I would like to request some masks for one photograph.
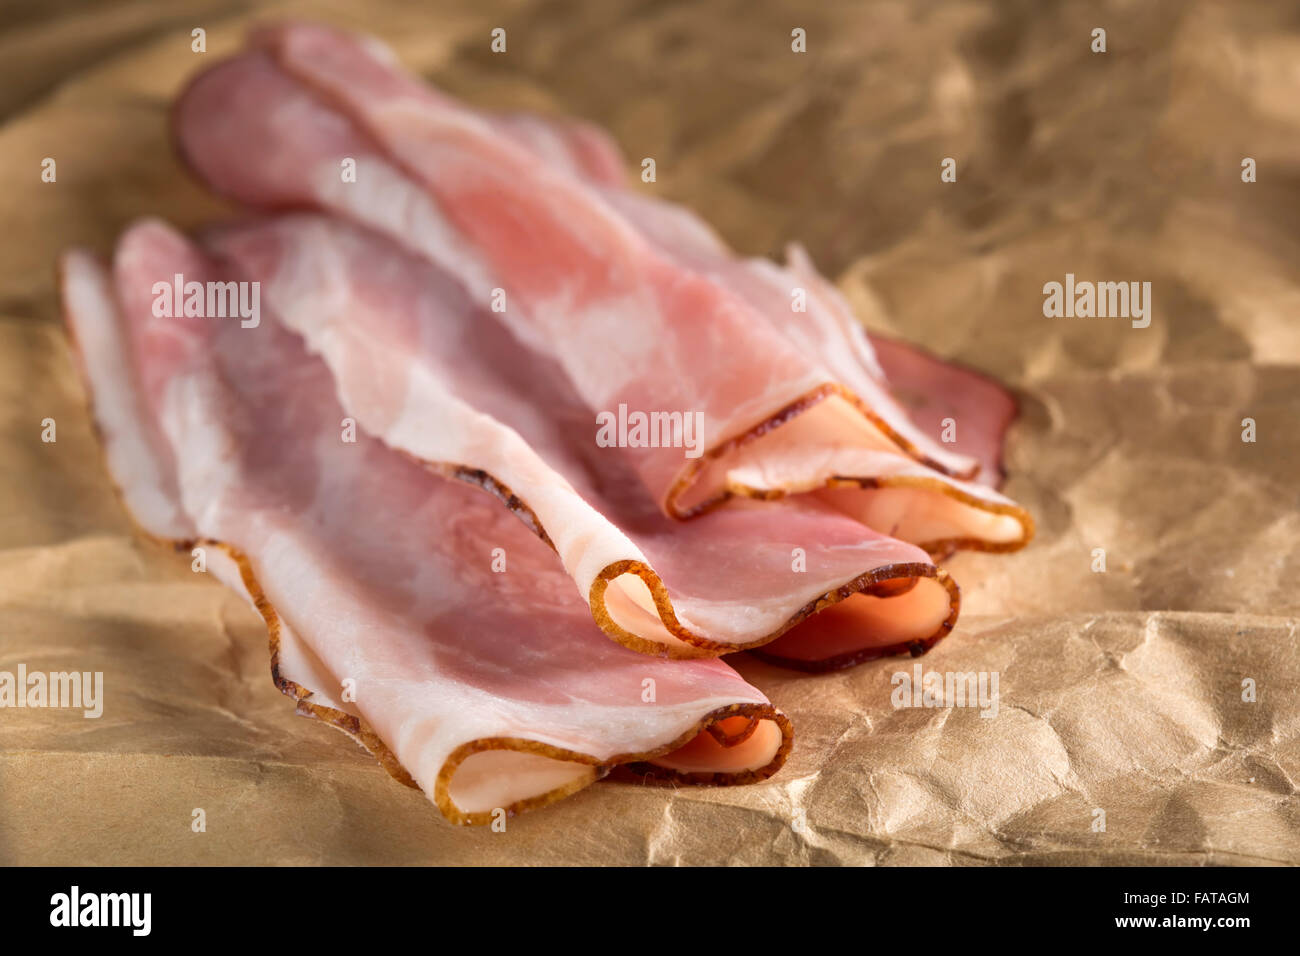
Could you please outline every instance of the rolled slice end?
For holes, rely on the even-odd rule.
[[[721,447],[685,480],[672,504],[685,516],[703,513],[730,498],[777,499],[793,494],[811,493],[877,531],[918,546],[934,555],[958,548],[1002,553],[1023,548],[1033,537],[1034,523],[1027,510],[986,484],[962,480],[894,452],[887,441],[842,393],[830,393],[788,422]]]
[[[960,605],[960,590],[950,576],[940,568],[934,577],[915,577],[909,587],[899,587],[899,582],[890,580],[885,588],[855,593],[811,616],[769,644],[754,650],[754,655],[770,663],[805,671],[826,671],[840,669],[882,657],[903,654],[920,655],[950,633],[956,621]]]
[[[960,612],[960,587],[944,569],[925,563],[884,565],[811,601],[774,632],[742,644],[724,644],[707,638],[679,621],[668,592],[653,570],[637,562],[620,562],[605,569],[593,584],[590,600],[594,618],[611,637],[634,649],[670,657],[691,658],[747,650],[770,662],[803,670],[817,671],[837,669],[884,656],[924,653],[953,630]]]
[[[602,778],[668,785],[737,785],[765,780],[781,768],[792,746],[793,732],[789,718],[768,704],[734,704],[712,711],[665,746],[644,753],[615,755],[602,760],[528,738],[486,738],[465,743],[448,758],[438,776],[433,800],[447,819],[460,825],[483,825],[560,800]]]

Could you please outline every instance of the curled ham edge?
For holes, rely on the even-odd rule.
[[[340,403],[369,434],[443,475],[474,484],[493,494],[556,553],[604,632],[633,651],[675,658],[709,657],[753,648],[771,662],[809,671],[836,669],[890,654],[923,652],[951,631],[959,614],[960,592],[952,578],[915,547],[890,540],[831,510],[798,502],[746,506],[761,520],[734,533],[770,536],[814,515],[805,574],[792,573],[786,552],[781,611],[774,628],[750,627],[743,634],[717,626],[698,626],[674,604],[672,575],[666,583],[640,548],[603,510],[609,503],[594,506],[525,437],[457,394],[458,370],[478,365],[476,353],[444,344],[472,338],[493,357],[486,365],[528,369],[536,383],[518,401],[557,413],[575,401],[554,385],[564,373],[521,357],[528,354],[490,315],[466,304],[451,279],[384,237],[328,217],[298,214],[261,222],[208,229],[201,244],[260,283],[264,302],[331,369]],[[709,547],[720,563],[734,564],[736,551],[766,543],[762,539],[733,541],[727,524],[736,514],[722,511],[683,525],[656,515],[681,547]],[[384,383],[399,382],[400,411],[394,414],[392,396],[376,396],[374,369],[384,369]],[[620,478],[629,488],[640,488],[634,473]],[[817,531],[840,535],[835,541],[820,540]],[[378,302],[361,295],[366,282],[371,288]],[[821,569],[823,560],[843,576]],[[500,391],[511,387],[490,379]]]
[[[545,805],[572,794],[603,777],[664,784],[744,784],[767,778],[779,770],[793,745],[790,720],[728,668],[724,669],[750,698],[710,709],[669,742],[639,751],[599,756],[515,735],[465,740],[448,755],[431,779],[428,773],[412,774],[356,708],[307,685],[328,686],[329,670],[272,605],[255,572],[253,558],[231,543],[197,535],[180,502],[175,480],[147,421],[147,402],[132,371],[135,364],[122,324],[124,320],[106,267],[88,251],[72,250],[61,256],[58,269],[64,321],[108,470],[119,497],[144,537],[179,550],[208,546],[210,572],[255,607],[267,626],[273,680],[278,689],[295,701],[297,712],[346,733],[370,753],[398,782],[423,789],[445,818],[458,825],[492,824],[498,807],[510,815]],[[536,792],[511,792],[509,780],[524,788],[538,777],[547,784]],[[719,661],[671,664],[674,668],[723,667]],[[139,228],[171,230],[149,223]]]
[[[463,250],[448,249],[446,238],[456,233],[426,193],[438,185],[421,175],[418,158],[402,130],[418,127],[431,110],[454,110],[457,135],[495,133],[498,149],[543,157],[564,182],[549,181],[618,230],[631,229],[674,266],[706,275],[732,258],[703,224],[673,221],[693,218],[667,204],[641,199],[614,186],[619,159],[599,132],[580,123],[559,134],[541,122],[513,117],[486,119],[460,107],[399,71],[394,54],[373,38],[358,39],[313,25],[287,24],[254,30],[250,39],[255,52],[244,57],[270,56],[278,69],[311,92],[318,103],[355,130],[358,152],[377,160],[389,191],[381,203],[351,184],[338,189],[306,172],[297,186],[309,195],[241,196],[239,186],[212,177],[207,159],[184,124],[189,97],[208,74],[201,74],[177,101],[172,124],[179,153],[204,182],[235,199],[272,206],[316,203],[379,230],[441,264],[467,265],[453,273],[481,274],[483,265]],[[843,381],[822,381],[707,449],[700,458],[686,462],[666,490],[662,503],[666,513],[682,519],[700,515],[737,496],[771,500],[793,493],[814,492],[871,527],[912,542],[935,556],[960,548],[987,551],[1017,551],[1033,537],[1034,525],[1027,511],[987,486],[968,481],[979,470],[978,460],[952,452],[916,428],[869,367],[845,374],[843,362],[835,366]],[[764,261],[732,262],[720,279],[779,335],[787,335],[789,277],[807,286],[814,313],[837,331],[819,348],[805,335],[790,342],[823,362],[847,341],[852,354],[871,355],[863,333],[836,291],[798,254],[787,271]],[[841,445],[818,469],[771,474],[771,463],[806,461],[805,449]],[[394,197],[403,196],[411,220],[399,223],[390,218]],[[404,229],[421,218],[428,229]]]

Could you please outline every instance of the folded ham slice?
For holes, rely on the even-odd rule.
[[[664,513],[680,518],[701,514],[733,496],[768,498],[823,488],[829,501],[874,528],[938,553],[955,546],[1007,551],[1024,545],[1033,532],[1027,512],[986,485],[959,479],[976,473],[979,462],[929,437],[885,391],[868,343],[832,288],[797,256],[787,268],[737,261],[690,218],[617,189],[609,152],[578,126],[540,132],[536,121],[482,118],[401,72],[379,46],[321,27],[292,24],[255,34],[257,49],[204,73],[179,100],[175,116],[176,139],[192,166],[216,189],[250,204],[322,206],[385,232],[460,278],[474,302],[484,307],[504,295],[503,321],[529,346],[554,358],[588,408],[703,412],[709,448],[701,458],[684,461],[679,448],[629,448],[632,464]],[[808,291],[808,312],[791,311],[792,291]],[[356,162],[356,182],[344,181],[339,165],[347,158]],[[258,141],[256,156],[241,146]]]
[[[625,189],[627,163],[616,143],[601,129],[573,118],[542,118],[532,114],[502,114],[485,116],[496,129],[548,163],[592,184],[607,202],[619,209],[668,255],[676,255],[738,289],[772,321],[772,326],[813,354],[842,381],[887,410],[891,422],[905,415],[923,436],[943,434],[946,419],[962,421],[952,440],[952,450],[980,464],[975,480],[997,489],[1003,481],[1002,452],[1007,430],[1018,414],[1016,398],[998,383],[972,369],[944,361],[909,343],[865,332],[840,292],[816,272],[806,251],[795,242],[787,250],[788,265],[785,269],[766,259],[735,260],[712,228],[689,209]],[[787,299],[794,288],[806,293],[807,307],[804,313],[791,312]]]
[[[491,490],[554,550],[605,632],[633,650],[676,657],[711,656],[773,643],[768,655],[810,670],[842,666],[887,653],[923,651],[951,630],[958,612],[958,590],[920,548],[872,531],[842,513],[812,499],[738,503],[685,523],[666,518],[643,488],[623,448],[596,446],[596,420],[554,359],[519,342],[493,312],[476,307],[453,277],[378,234],[327,216],[297,215],[207,232],[204,244],[260,284],[263,300],[333,372],[340,403],[367,432],[438,471]]]
[[[740,784],[775,773],[790,748],[790,724],[763,695],[718,660],[674,662],[632,654],[603,637],[547,547],[488,496],[460,482],[447,481],[362,433],[351,435],[328,369],[265,313],[256,327],[243,328],[238,319],[159,316],[155,283],[229,281],[237,277],[159,223],[133,227],[120,242],[111,274],[90,255],[74,251],[62,263],[62,297],[112,474],[135,517],[152,536],[207,549],[208,570],[248,598],[268,622],[276,684],[307,713],[356,737],[396,776],[419,785],[450,821],[480,824],[569,795],[616,768],[639,779]]]
[[[948,420],[959,423],[953,445],[955,449],[979,461],[981,466],[976,481],[997,488],[1004,481],[1003,453],[1006,433],[1019,412],[1017,400],[1000,384],[977,371],[936,357],[909,343],[873,334],[871,340],[874,351],[896,397],[916,425],[926,431],[940,433]]]
[[[683,207],[605,185],[601,197],[640,229],[664,255],[733,289],[805,354],[815,356],[871,415],[879,415],[883,431],[895,424],[911,443],[941,432],[947,418],[978,468],[975,482],[950,480],[911,459],[846,442],[823,427],[824,441],[813,426],[830,426],[833,408],[842,418],[856,413],[835,397],[785,430],[762,440],[763,448],[741,448],[708,464],[717,480],[754,498],[781,491],[836,489],[821,495],[867,523],[937,553],[959,547],[1002,552],[1022,547],[1032,532],[1032,519],[1015,503],[994,491],[1001,480],[1000,454],[1005,433],[1016,412],[1016,400],[997,384],[973,371],[945,363],[901,343],[869,338],[838,290],[820,275],[801,246],[791,243],[784,268],[764,258],[737,259],[704,222]],[[804,311],[791,312],[792,291],[804,298]],[[886,387],[908,395],[906,408]],[[570,159],[576,169],[586,170],[594,164]],[[529,125],[515,135],[538,136]],[[888,360],[889,374],[882,367],[880,353]],[[566,136],[564,142],[577,149],[577,142]]]

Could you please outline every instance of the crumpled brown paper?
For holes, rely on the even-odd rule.
[[[797,238],[842,286],[869,325],[994,373],[1021,391],[1024,409],[1008,450],[1009,492],[1036,514],[1039,538],[1011,557],[960,555],[948,562],[965,594],[958,630],[918,663],[927,671],[995,671],[1001,679],[996,719],[971,708],[893,709],[891,675],[919,662],[887,659],[835,675],[797,675],[742,658],[736,665],[796,722],[796,748],[784,771],[762,786],[674,791],[604,783],[494,832],[449,827],[419,792],[403,788],[345,738],[299,717],[271,684],[261,621],[231,593],[191,572],[187,559],[136,538],[109,485],[59,325],[51,264],[62,247],[83,242],[104,251],[131,218],[154,213],[187,228],[224,212],[182,173],[167,144],[166,108],[186,76],[234,48],[248,19],[240,5],[139,2],[95,8],[10,2],[0,40],[0,223],[0,669],[103,671],[107,704],[97,721],[70,710],[0,710],[0,862],[35,864],[306,863],[1300,863],[1300,658],[1296,630],[1300,568],[1300,260],[1293,227],[1300,213],[1300,35],[1284,11],[1240,2],[1006,6],[975,2],[798,5],[766,2],[631,6],[512,2],[296,4],[261,7],[262,15],[306,14],[377,32],[438,85],[479,105],[572,112],[609,127],[632,159],[656,158],[659,193],[698,208],[744,253],[770,254]],[[1119,319],[1044,319],[1041,287],[1070,272],[1082,279],[1152,281],[1155,318],[1146,330]],[[1108,53],[1089,52],[1091,29],[1108,29]],[[491,28],[507,29],[507,54],[489,52]],[[942,158],[957,159],[958,182],[940,182]],[[1258,183],[1240,182],[1245,156],[1257,160]],[[790,52],[793,28],[806,30],[808,53]],[[57,183],[40,181],[43,158],[57,160]],[[207,54],[190,51],[195,27],[207,30]],[[1241,442],[1242,419],[1255,419],[1257,442]],[[56,419],[57,442],[40,440],[44,418]]]

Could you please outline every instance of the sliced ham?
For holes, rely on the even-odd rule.
[[[333,217],[297,215],[207,232],[204,244],[260,284],[263,300],[332,371],[340,402],[366,431],[440,473],[479,485],[495,494],[553,550],[608,635],[637,651],[679,657],[713,656],[776,642],[770,654],[796,666],[817,669],[842,666],[886,653],[921,652],[950,631],[958,613],[958,591],[953,581],[916,546],[879,534],[815,499],[739,503],[685,523],[666,518],[639,480],[625,448],[596,446],[596,415],[572,387],[557,361],[519,341],[494,312],[477,307],[455,279],[385,237]]]
[[[618,190],[609,148],[579,126],[545,132],[516,118],[484,119],[401,72],[376,46],[321,27],[290,25],[257,34],[257,49],[201,75],[177,104],[175,128],[180,149],[203,178],[220,191],[249,203],[273,206],[314,205],[338,212],[392,236],[459,278],[474,303],[485,306],[505,292],[504,320],[523,343],[555,359],[587,408],[704,412],[709,448],[702,458],[684,461],[677,449],[630,449],[629,459],[662,511],[677,518],[702,514],[730,497],[769,498],[818,489],[827,501],[873,527],[936,553],[957,546],[1009,551],[1024,545],[1033,532],[1027,512],[986,485],[960,479],[975,474],[979,462],[931,438],[883,388],[870,346],[834,290],[797,254],[787,268],[737,261],[690,218],[663,204],[641,203]],[[811,307],[797,317],[790,312],[792,280],[810,291]],[[345,157],[357,161],[357,182],[344,182],[339,169]],[[241,147],[258,141],[256,156]]]
[[[608,186],[622,186],[624,178],[624,159],[617,146],[604,131],[588,123],[565,117],[544,117],[529,113],[507,113],[503,114],[483,114],[483,118],[498,132],[514,140],[534,155],[573,177]]]
[[[997,383],[972,370],[944,362],[915,347],[883,337],[869,337],[838,290],[818,273],[806,251],[796,243],[788,247],[786,267],[762,258],[738,259],[705,222],[687,208],[623,189],[622,158],[613,142],[585,123],[502,117],[493,120],[503,132],[549,163],[589,182],[607,203],[638,228],[661,253],[739,293],[776,330],[807,355],[815,356],[848,391],[829,399],[779,432],[709,463],[714,478],[700,481],[705,488],[720,482],[743,494],[758,498],[774,491],[802,491],[821,487],[838,489],[821,495],[876,527],[938,553],[960,547],[1009,551],[1021,547],[1032,532],[1032,519],[1016,503],[994,491],[1002,481],[1001,454],[1006,432],[1017,413],[1016,399]],[[979,464],[976,482],[937,481],[933,471],[896,455],[864,454],[859,446],[845,445],[833,423],[823,430],[824,442],[813,429],[836,416],[849,421],[859,412],[878,419],[881,431],[896,429],[907,442],[926,447],[951,424],[952,450]],[[834,458],[811,468],[810,448],[822,455],[835,447]],[[872,475],[871,492],[863,495],[861,475]],[[796,294],[801,297],[802,311],[791,308]]]
[[[954,448],[980,462],[978,482],[997,487],[1005,477],[1002,457],[1006,433],[1019,412],[1017,399],[997,382],[975,370],[940,359],[916,346],[899,340],[873,335],[871,339],[874,350],[895,395],[918,427],[932,433],[941,433],[948,419],[956,423]]]
[[[670,661],[632,654],[603,637],[546,545],[480,490],[439,477],[360,431],[350,442],[330,371],[264,311],[259,325],[246,329],[233,319],[158,316],[155,282],[233,280],[238,277],[159,223],[133,227],[120,242],[111,274],[87,253],[70,253],[62,263],[62,296],[113,477],[146,533],[208,548],[209,570],[252,602],[268,623],[276,683],[308,713],[358,738],[394,775],[419,785],[449,820],[480,824],[569,795],[612,770],[650,780],[741,784],[778,770],[790,746],[790,724],[763,695],[718,660]]]

